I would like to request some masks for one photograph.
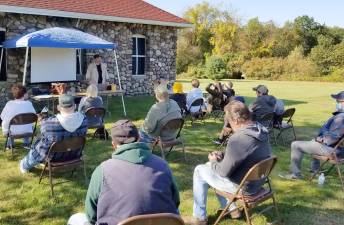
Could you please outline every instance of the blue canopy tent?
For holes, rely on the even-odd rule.
[[[24,66],[23,81],[24,86],[26,82],[27,64],[29,48],[72,48],[77,50],[84,49],[112,49],[114,54],[115,64],[119,85],[120,90],[121,92],[124,115],[126,115],[126,111],[124,102],[124,98],[121,83],[118,66],[116,50],[117,45],[90,34],[78,30],[66,28],[54,27],[37,31],[7,40],[3,43],[3,47],[1,51],[0,61],[2,63],[3,51],[4,48],[26,48],[25,62]],[[81,66],[81,54],[79,54],[79,65]],[[0,72],[1,70],[1,63],[0,64]]]

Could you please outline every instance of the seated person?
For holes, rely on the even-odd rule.
[[[319,132],[317,137],[310,141],[296,141],[292,142],[291,147],[291,173],[286,175],[279,175],[283,178],[290,179],[302,179],[301,171],[301,167],[302,159],[304,153],[311,154],[327,156],[333,151],[333,147],[337,144],[344,135],[344,91],[339,93],[330,95],[337,101],[336,108],[336,112],[334,112],[332,117],[323,125]],[[313,159],[311,166],[311,172],[314,172],[318,170],[320,166],[319,160]],[[344,149],[339,149],[337,153],[339,157],[343,157]]]
[[[182,113],[185,113],[187,111],[186,104],[186,96],[183,92],[183,88],[182,83],[178,82],[174,82],[172,90],[173,90],[173,93],[170,97],[170,99],[172,99],[177,102],[177,103],[182,111]]]
[[[215,84],[211,83],[206,87],[206,91],[210,94],[210,97],[208,99],[207,111],[210,112],[211,112],[214,110],[222,110],[225,104],[225,100],[223,92],[221,83],[219,82],[217,82],[213,83]]]
[[[115,123],[111,129],[112,144],[114,151],[111,158],[101,163],[94,171],[91,178],[85,201],[85,213],[79,213],[72,216],[66,224],[71,225],[100,224],[116,225],[121,221],[133,216],[138,215],[160,213],[169,213],[178,214],[179,198],[179,193],[171,171],[167,163],[159,157],[152,154],[148,145],[139,141],[139,136],[138,131],[134,124],[128,120],[120,120]]]
[[[55,116],[41,120],[41,128],[40,126],[41,135],[34,143],[31,147],[29,152],[20,162],[20,170],[22,173],[26,173],[38,164],[44,162],[45,158],[47,155],[49,149],[53,142],[57,142],[69,137],[78,136],[85,136],[87,132],[87,120],[83,114],[79,112],[74,112],[75,108],[74,97],[66,94],[62,94],[59,98],[59,103],[57,107],[60,113]]]
[[[169,121],[173,119],[182,118],[181,112],[179,107],[177,103],[173,100],[169,99],[168,91],[166,85],[160,85],[156,86],[155,91],[155,96],[158,102],[153,105],[148,112],[140,131],[140,141],[148,143],[154,143],[157,139],[160,134],[161,128]],[[171,137],[166,136],[163,138],[167,140]]]
[[[249,107],[251,112],[252,112],[253,120],[263,123],[264,126],[267,126],[266,122],[261,120],[263,116],[269,113],[273,113],[275,109],[276,99],[274,96],[268,95],[268,90],[266,86],[264,85],[257,85],[259,86],[253,88],[254,91],[256,91],[257,97],[254,101]]]
[[[223,93],[226,97],[227,99],[233,96],[235,96],[235,92],[233,88],[233,83],[231,81],[227,81],[229,82],[224,83],[222,89],[223,89]]]
[[[233,130],[232,130],[228,121],[224,117],[224,124],[222,129],[220,133],[218,138],[214,140],[213,139],[213,143],[217,145],[221,145],[232,133],[233,135]],[[241,102],[245,104],[245,100],[244,97],[240,96],[234,96],[230,97],[230,102],[233,101],[237,101]]]
[[[4,136],[8,135],[9,130],[9,126],[10,120],[14,117],[19,114],[26,113],[36,113],[36,112],[31,102],[27,100],[26,88],[21,85],[13,85],[11,89],[12,94],[14,99],[7,102],[1,113],[2,127],[2,131]],[[29,133],[33,132],[33,124],[26,124],[24,125],[15,125],[11,126],[11,131],[10,129],[11,134],[15,135]],[[9,139],[5,147],[10,147],[14,145],[14,139]],[[24,138],[24,147],[28,147],[30,143],[29,142],[29,138]]]
[[[191,107],[192,103],[196,100],[199,99],[203,99],[203,94],[201,89],[199,88],[200,84],[200,83],[198,79],[192,79],[191,84],[192,85],[192,89],[187,93],[186,100],[187,109],[191,112],[189,113],[195,113],[199,111],[199,107],[195,106]]]
[[[238,101],[231,101],[224,109],[226,118],[234,132],[230,137],[224,154],[219,154],[219,152],[213,152],[208,155],[209,162],[195,167],[193,178],[193,193],[194,197],[193,218],[185,219],[185,224],[207,224],[207,214],[206,210],[207,198],[206,198],[209,187],[230,193],[235,193],[240,183],[250,168],[257,163],[267,158],[271,155],[271,147],[268,140],[268,131],[260,124],[251,120],[251,114],[247,107],[242,103]],[[260,182],[248,183],[243,187],[243,192],[248,195],[253,195],[260,191],[264,180]],[[241,213],[233,203],[230,208],[232,218],[239,218]],[[227,201],[224,197],[218,196],[222,209],[226,206]]]
[[[90,108],[96,107],[98,108],[103,107],[103,102],[101,97],[99,96],[98,95],[98,89],[96,85],[92,84],[90,85],[89,85],[86,91],[86,96],[81,99],[79,104],[78,111],[84,113]],[[91,118],[87,118],[89,128],[90,127],[96,125],[100,125],[104,122],[98,117],[95,117]]]

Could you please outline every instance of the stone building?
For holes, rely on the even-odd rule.
[[[19,35],[51,27],[60,27],[75,28],[94,35],[118,45],[118,61],[120,74],[122,81],[122,86],[127,95],[140,95],[152,93],[152,82],[157,79],[162,78],[174,81],[176,74],[176,52],[177,30],[181,28],[190,27],[189,23],[182,19],[140,0],[104,0],[100,1],[88,0],[67,0],[63,1],[35,0],[30,1],[20,0],[0,0],[0,45],[6,39]],[[7,49],[3,61],[0,82],[2,87],[17,83],[22,81],[25,53],[25,49]],[[80,80],[85,79],[86,67],[95,52],[102,54],[103,59],[108,65],[108,72],[111,78],[116,81],[113,53],[105,49],[103,50],[82,50],[82,67],[81,74],[78,65],[77,76]]]

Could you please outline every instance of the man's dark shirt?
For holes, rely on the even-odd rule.
[[[101,84],[103,81],[102,73],[101,64],[99,64],[98,66],[97,64],[98,78],[98,84]]]

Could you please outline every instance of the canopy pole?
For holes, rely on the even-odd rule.
[[[2,67],[3,57],[4,48],[2,47],[1,48],[0,64],[0,75],[1,73],[2,69],[1,71]]]
[[[26,80],[27,67],[28,55],[29,51],[29,47],[26,47],[25,61],[24,66],[23,78],[23,82],[22,85],[25,86]]]
[[[79,67],[79,71],[80,75],[84,74],[82,73],[81,58],[81,49],[76,50],[78,51],[78,55]]]
[[[120,90],[123,91],[122,89],[121,80],[120,78],[118,65],[117,58],[116,50],[114,50],[115,64],[117,75],[118,80],[119,84],[119,86]],[[122,91],[121,96],[123,109],[124,115],[125,116],[127,116],[125,105],[124,100],[124,93]]]

